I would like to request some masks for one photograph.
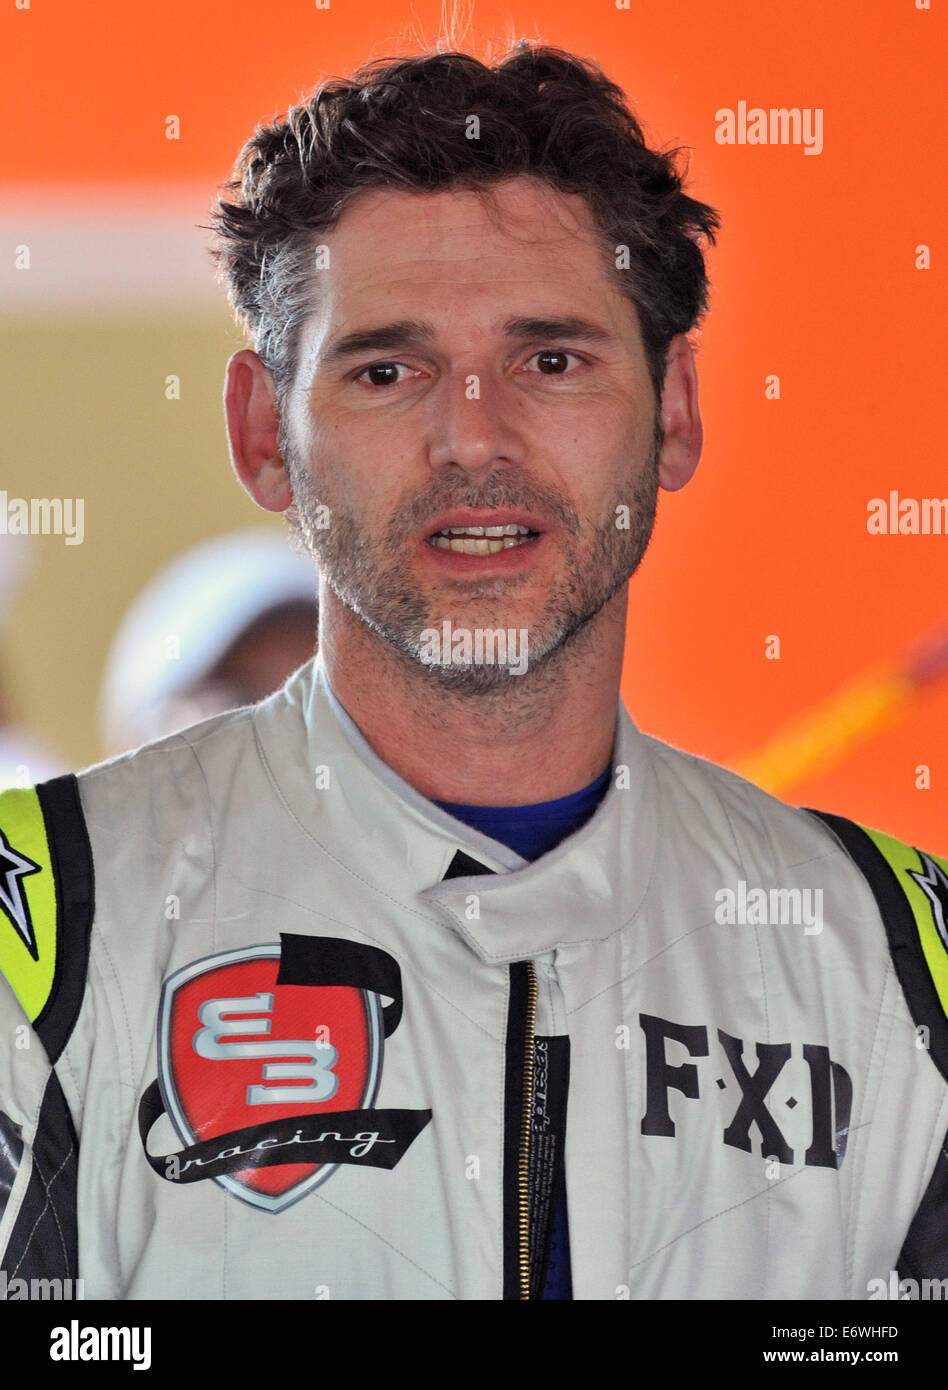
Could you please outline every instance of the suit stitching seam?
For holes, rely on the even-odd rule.
[[[35,1150],[33,1156],[33,1168],[42,1183],[46,1199],[32,1227],[12,1276],[16,1277],[19,1269],[29,1253],[35,1234],[48,1208],[52,1211],[62,1250],[67,1276],[69,1268],[68,1253],[59,1218],[52,1195],[52,1186],[74,1153],[71,1147],[47,1184]]]
[[[213,804],[206,773],[196,748],[189,739],[185,739],[199,774],[205,797],[205,819],[207,839],[211,861],[211,949],[215,952],[219,949],[218,930],[218,863],[214,833]],[[221,1296],[227,1297],[229,1263],[228,1252],[230,1209],[225,1203],[222,1214],[222,1257],[219,1263]]]
[[[624,983],[657,959],[667,951],[685,942],[698,932],[712,928],[719,924],[713,919],[709,919],[697,925],[668,942],[664,943],[650,955],[636,965],[627,973],[622,975],[614,982],[605,986],[596,993],[567,1011],[571,1015],[619,985]],[[583,945],[596,944],[600,941],[608,941],[625,930],[632,923],[623,924],[607,937],[567,943]],[[821,858],[830,856],[818,856],[813,862],[820,862]]]
[[[78,1081],[76,1073],[68,1054],[67,1049],[64,1049],[58,1060],[58,1065],[62,1065],[68,1075],[74,1097],[76,1097],[81,1105],[82,1101],[82,1093]],[[76,1023],[82,1010],[81,1004],[76,1016]]]
[[[844,851],[837,851],[834,847],[821,854],[810,856],[806,859],[789,862],[784,865],[785,869],[796,869],[829,860],[842,859],[848,866],[852,866],[852,861]]]
[[[759,928],[755,923],[754,938],[758,961],[766,1038],[772,1043],[772,1038],[767,995],[766,975]],[[746,883],[748,879],[747,847],[738,835],[728,807],[723,798],[719,797],[718,802],[729,828],[734,844],[735,857],[740,865]],[[773,1204],[773,1184],[769,1183],[763,1191],[766,1195],[765,1211],[766,1215],[766,1225],[764,1243],[765,1283],[769,1279]],[[765,818],[761,816],[757,820],[763,830],[770,853],[769,876],[775,882],[777,875],[777,859],[774,842]],[[745,803],[749,800],[745,795]]]
[[[371,882],[335,856],[296,815],[286,798],[271,768],[253,720],[250,721],[258,754],[269,781],[283,809],[304,836],[321,851],[335,867],[370,891],[401,910],[430,924],[432,920],[429,916],[402,902],[377,885]]]
[[[454,1291],[383,1236],[376,1229],[344,1209],[331,1202],[320,1194],[315,1193],[319,1200],[342,1216],[347,1218],[372,1234],[383,1244],[427,1278],[450,1294],[453,1298],[457,1299],[457,1295]]]
[[[806,1172],[806,1167],[802,1167],[785,1177],[770,1181],[768,1187],[760,1190],[748,1197],[696,1223],[667,1242],[651,1251],[633,1264],[630,1269],[637,1268],[704,1226],[723,1217],[768,1193]]]
[[[214,835],[213,804],[205,770],[194,746],[185,738],[186,745],[191,753],[199,773],[205,796],[205,817],[208,839],[211,855],[211,885],[212,901],[211,905],[212,929],[212,942],[216,950],[217,941],[216,937],[218,912],[217,893],[217,873],[218,865]]]
[[[717,925],[713,920],[701,923],[672,941],[665,943],[651,955],[631,968],[617,979],[567,1011],[567,1016],[572,1016],[610,991],[623,985],[641,971],[668,951],[681,944],[697,933],[711,928]],[[610,935],[615,936],[621,933],[617,932]]]
[[[860,1230],[857,1196],[863,1189],[856,1170],[862,1171],[868,1161],[868,1155],[861,1152],[853,1159],[853,1178],[849,1204],[848,1223],[851,1234],[846,1244],[846,1283],[851,1289],[855,1266],[855,1254],[858,1235]],[[882,989],[877,1001],[872,1039],[866,1055],[871,1059],[879,1036],[879,1028],[884,1013],[883,1006],[891,982],[898,983],[890,960],[882,982]],[[883,1083],[885,1068],[885,1053],[879,1063],[880,1077],[876,1084],[876,1094]],[[862,1124],[854,1128],[862,1128],[872,1123],[865,1119]],[[867,1099],[867,1092],[863,1093],[863,1105]]]
[[[123,1087],[131,1091],[133,1097],[137,1097],[138,1087],[133,1079],[125,1080],[121,1074],[123,1063],[131,1068],[134,1055],[132,1040],[124,998],[118,988],[121,1002],[128,1045],[127,1049],[122,1048],[119,1024],[112,1002],[105,973],[90,941],[89,966],[99,984],[104,1006],[104,1012],[110,1026],[112,1044],[118,1064],[117,1072],[119,1085],[115,1109],[120,1132],[124,1122],[121,1091]],[[118,987],[115,965],[102,934],[99,930],[96,934]],[[116,1237],[114,1243],[116,1267],[120,1287],[122,1287],[121,1248]]]
[[[765,966],[759,927],[755,925],[754,933],[759,965],[766,1037],[771,1044],[773,1043],[772,1031],[769,1016],[769,1009]],[[767,1187],[765,1249],[765,1280],[769,1281],[769,1274],[771,1266],[771,1237],[773,1212],[772,1185]]]
[[[126,1060],[130,1066],[134,1055],[134,1041],[129,1020],[129,1015],[120,979],[107,942],[100,933],[99,942],[102,951],[108,963],[115,989],[120,1002],[125,1033],[128,1043],[128,1050]],[[94,960],[90,951],[90,966],[94,967],[102,985],[102,992],[106,1003],[107,1011],[112,1020],[117,1044],[118,1042],[116,1022],[111,1004],[109,988],[100,964]],[[122,1057],[122,1049],[118,1048],[119,1057]]]

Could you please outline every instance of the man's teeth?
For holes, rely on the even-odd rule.
[[[460,553],[472,555],[489,555],[524,543],[531,534],[529,527],[518,524],[509,524],[501,526],[471,526],[446,528],[429,538],[433,545]]]
[[[495,537],[525,535],[529,534],[529,528],[520,524],[509,524],[486,527],[480,526],[465,526],[445,528],[439,534]]]

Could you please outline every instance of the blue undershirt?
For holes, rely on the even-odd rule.
[[[512,849],[527,861],[534,861],[576,831],[591,818],[607,790],[611,774],[610,767],[586,787],[563,798],[525,806],[499,807],[473,806],[442,801],[434,802],[455,818]],[[544,1300],[572,1300],[570,1258],[565,1183],[561,1182],[554,1212],[547,1276],[542,1296]]]

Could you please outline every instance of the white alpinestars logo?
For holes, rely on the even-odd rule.
[[[924,872],[907,871],[931,901],[934,920],[943,945],[948,949],[948,878],[943,869],[924,852],[918,851]]]
[[[19,881],[23,876],[41,871],[41,866],[13,848],[0,829],[0,905],[25,943],[32,957],[38,960],[38,953],[28,904]]]

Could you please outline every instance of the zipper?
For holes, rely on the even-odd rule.
[[[531,1271],[530,1262],[531,1212],[529,1188],[534,1070],[534,1038],[537,1014],[538,988],[535,964],[532,960],[514,962],[509,965],[509,989],[504,1061],[502,1264],[503,1300],[520,1301],[530,1298]]]
[[[526,967],[527,995],[523,1045],[523,1084],[521,1102],[521,1124],[517,1171],[518,1215],[518,1257],[520,1301],[530,1300],[531,1267],[530,1254],[529,1192],[530,1139],[533,1102],[533,1085],[535,1049],[534,1040],[536,1020],[537,980],[534,961],[527,961]]]

